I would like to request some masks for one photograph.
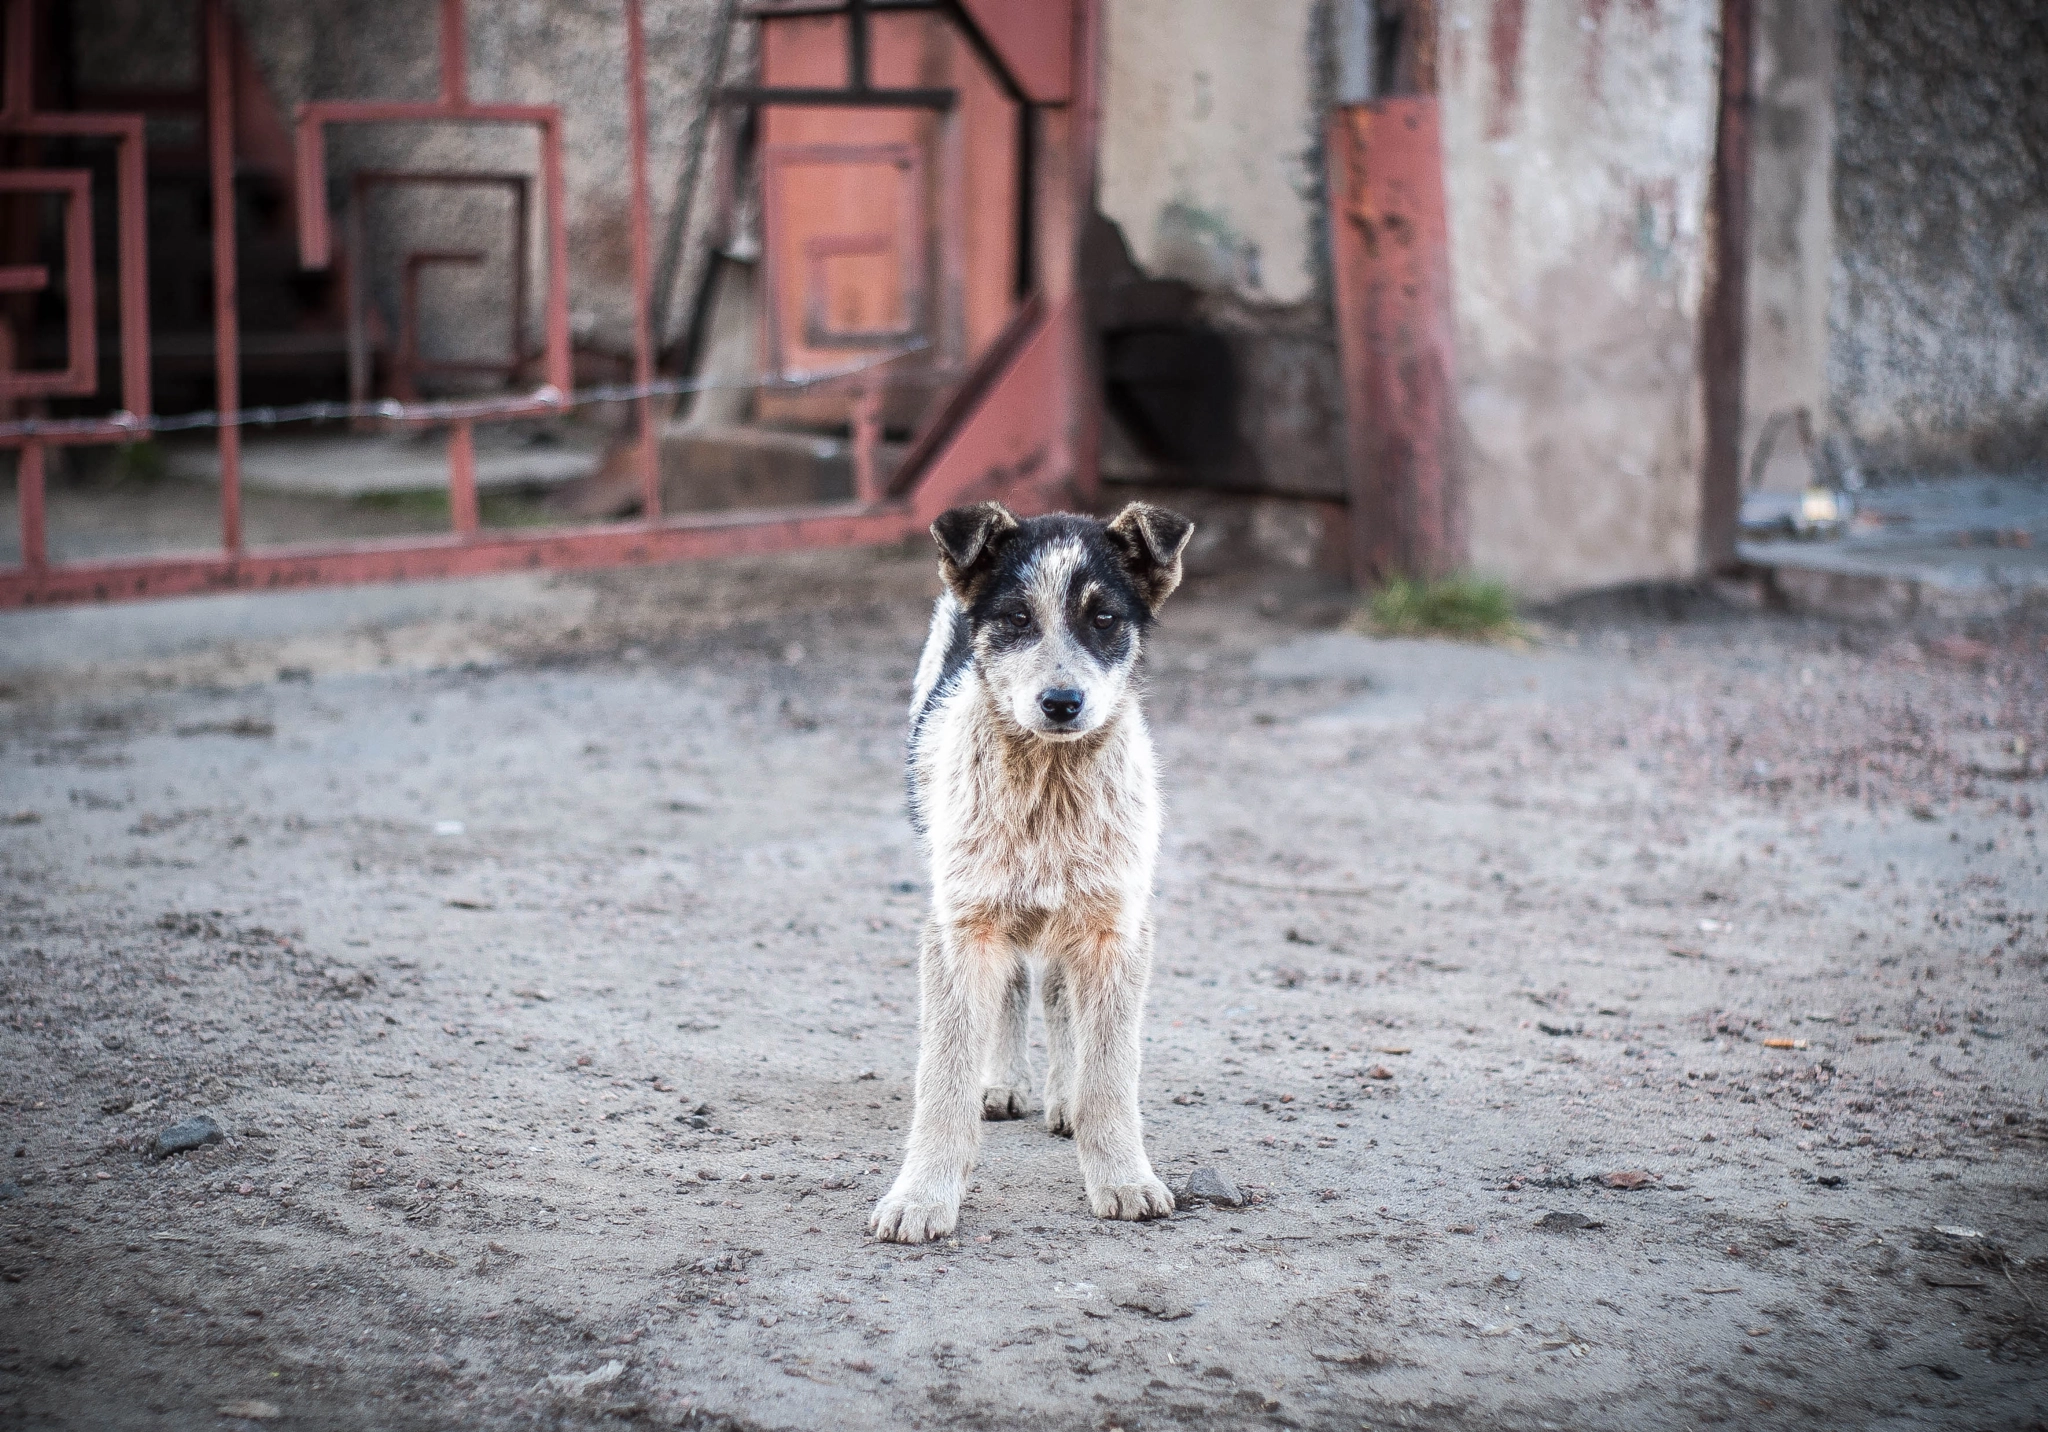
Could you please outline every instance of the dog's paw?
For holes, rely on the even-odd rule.
[[[990,1085],[982,1091],[983,1118],[987,1120],[1009,1120],[1023,1118],[1028,1110],[1030,1094],[1027,1087],[1009,1085]]]
[[[1064,1099],[1048,1097],[1044,1117],[1045,1128],[1051,1134],[1063,1137],[1073,1137],[1074,1130],[1068,1107]]]
[[[1140,1220],[1169,1216],[1175,1210],[1175,1199],[1165,1185],[1154,1176],[1141,1182],[1107,1185],[1089,1189],[1088,1195],[1092,1210],[1099,1217],[1107,1219]]]
[[[893,1191],[879,1200],[870,1219],[869,1231],[878,1240],[913,1244],[935,1240],[951,1233],[957,1224],[958,1203],[913,1193],[900,1194]]]

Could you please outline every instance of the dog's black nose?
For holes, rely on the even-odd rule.
[[[1044,691],[1040,698],[1040,707],[1047,718],[1056,723],[1064,724],[1072,721],[1079,715],[1084,703],[1084,696],[1081,691],[1069,688],[1055,688]]]

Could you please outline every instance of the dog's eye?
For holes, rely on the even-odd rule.
[[[1105,611],[1095,614],[1093,618],[1093,624],[1097,629],[1106,630],[1114,626],[1117,620],[1115,613]]]
[[[1030,626],[1032,619],[1028,612],[1020,610],[1009,613],[1008,620],[1013,627],[1021,630]]]

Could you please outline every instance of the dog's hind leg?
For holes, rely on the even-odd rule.
[[[981,1082],[987,1051],[996,1034],[1008,992],[1014,953],[1003,933],[987,920],[968,919],[942,927],[935,919],[927,928],[920,954],[920,1045],[912,1121],[903,1165],[890,1191],[877,1203],[869,1223],[872,1234],[885,1240],[918,1244],[953,1232],[966,1179],[978,1148],[982,1113]]]
[[[1002,1006],[997,1037],[990,1050],[982,1094],[984,1119],[1003,1120],[1022,1118],[1028,1110],[1031,1079],[1028,1038],[1031,978],[1028,961],[1018,952]]]
[[[1068,981],[1074,1057],[1070,1115],[1089,1203],[1098,1217],[1131,1220],[1165,1216],[1174,1211],[1174,1197],[1156,1175],[1144,1150],[1138,1100],[1142,1006],[1150,965],[1150,931],[1148,923],[1134,930],[1084,926],[1075,932],[1069,957]]]
[[[1044,1120],[1048,1132],[1063,1136],[1072,1136],[1071,1108],[1074,1062],[1071,994],[1065,960],[1054,958],[1047,961],[1042,982],[1041,995],[1048,1047],[1048,1061],[1044,1097]]]

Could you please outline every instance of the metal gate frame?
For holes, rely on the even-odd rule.
[[[1100,0],[812,0],[754,5],[745,15],[763,23],[785,15],[845,15],[849,81],[843,89],[726,91],[732,104],[945,105],[948,92],[875,90],[866,83],[869,9],[936,9],[954,23],[1020,106],[1020,171],[1031,281],[1009,325],[923,429],[886,493],[874,481],[875,421],[855,422],[859,497],[850,502],[663,517],[652,395],[688,386],[654,381],[650,301],[650,222],[642,0],[622,0],[630,151],[635,383],[622,395],[635,402],[642,515],[634,522],[492,532],[477,523],[473,424],[564,412],[571,405],[566,223],[559,107],[472,103],[467,88],[464,0],[441,0],[441,94],[435,102],[323,101],[299,106],[297,136],[301,259],[311,269],[331,262],[331,221],[326,206],[324,126],[337,123],[529,124],[539,130],[547,274],[542,362],[547,384],[526,398],[374,407],[388,421],[449,423],[450,533],[402,539],[247,550],[240,525],[240,427],[266,417],[240,408],[235,236],[232,67],[226,0],[203,0],[207,148],[214,239],[217,412],[197,419],[154,419],[149,390],[142,116],[34,111],[32,0],[4,0],[7,47],[0,135],[98,136],[116,140],[123,410],[103,418],[0,421],[0,446],[16,448],[22,564],[0,570],[0,609],[226,592],[459,577],[504,571],[577,569],[901,540],[954,503],[996,496],[1027,513],[1093,498],[1095,444],[1075,272],[1082,217],[1092,209]],[[49,448],[131,442],[162,427],[217,426],[221,469],[221,549],[211,553],[71,563],[49,561],[44,517],[45,455]],[[12,170],[10,186],[60,183],[63,171]],[[68,288],[92,287],[91,264],[71,253]],[[25,373],[0,373],[0,397],[22,395]],[[45,282],[49,276],[9,270],[0,277],[17,286]]]
[[[351,174],[345,224],[350,260],[345,271],[345,313],[350,403],[369,402],[371,370],[363,274],[367,254],[366,217],[370,192],[384,188],[442,187],[504,190],[509,195],[511,223],[508,360],[423,360],[418,353],[417,307],[420,270],[429,265],[480,263],[486,255],[472,250],[413,250],[404,254],[399,332],[392,364],[394,390],[401,400],[415,398],[413,378],[424,372],[500,372],[513,382],[533,356],[526,343],[526,293],[529,250],[530,178],[525,173],[429,170],[405,171],[363,169]]]

